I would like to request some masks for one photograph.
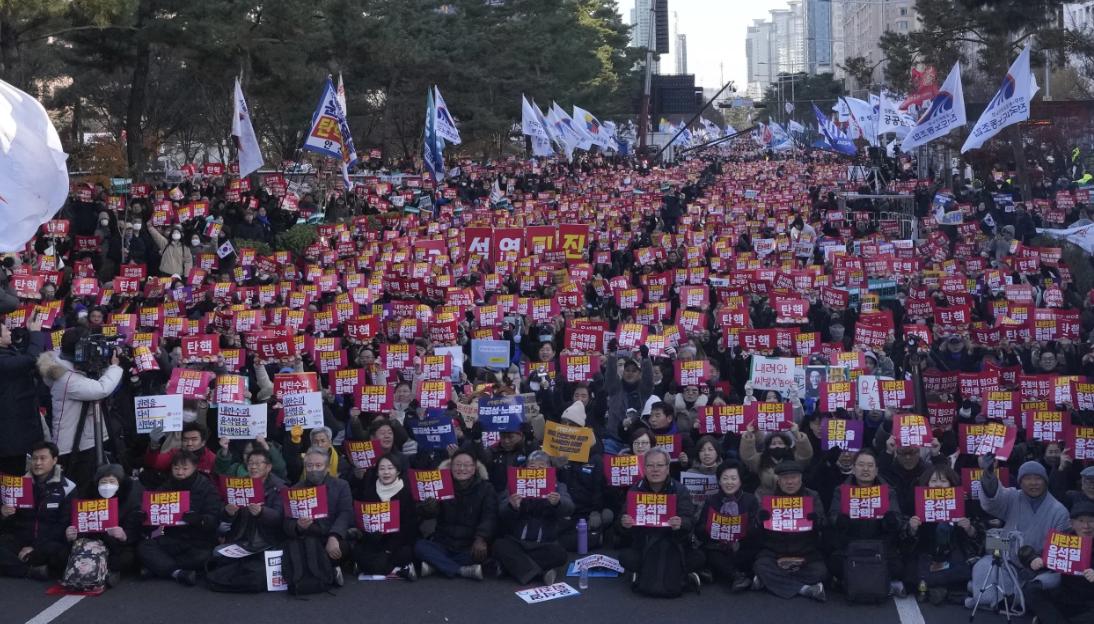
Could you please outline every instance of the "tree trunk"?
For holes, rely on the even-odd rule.
[[[137,22],[136,60],[132,76],[126,120],[126,130],[127,138],[126,147],[129,175],[134,181],[142,180],[145,166],[143,117],[147,103],[147,96],[151,46],[142,30],[152,16],[151,0],[141,0],[138,7]]]

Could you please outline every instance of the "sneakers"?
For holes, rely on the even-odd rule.
[[[692,572],[687,575],[686,580],[688,587],[692,589],[696,593],[699,595],[702,583],[699,574],[695,572]]]
[[[435,571],[433,567],[428,563],[423,560],[420,564],[420,572],[419,577],[424,578],[433,575]]]
[[[827,599],[823,583],[816,583],[816,584],[805,586],[802,591],[803,595],[819,602],[826,602]]]
[[[44,565],[38,566],[31,566],[27,568],[26,576],[31,579],[42,581],[49,580],[48,566]]]
[[[889,595],[901,598],[905,597],[907,594],[905,587],[902,581],[891,581],[889,585]]]
[[[553,568],[552,568],[545,571],[542,578],[544,585],[552,585],[556,582],[557,576],[557,571]]]
[[[396,576],[409,582],[413,582],[417,580],[417,574],[412,563],[396,569]]]
[[[762,581],[758,575],[752,578],[751,582],[750,587],[752,591],[761,591],[764,589],[764,585]]]
[[[460,566],[459,575],[463,578],[474,579],[472,580],[483,581],[484,579],[482,567],[480,564],[476,564],[468,566]]]
[[[334,566],[334,585],[338,587],[343,587],[345,583],[343,569],[339,566]]]
[[[752,580],[748,578],[748,576],[738,571],[734,576],[731,588],[732,593],[737,593],[745,591],[751,588],[752,584]]]
[[[196,585],[197,575],[195,571],[191,570],[178,570],[174,576],[175,580],[180,584],[187,587],[192,587]]]

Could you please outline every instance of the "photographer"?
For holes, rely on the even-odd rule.
[[[110,364],[96,380],[87,375],[93,368],[82,371],[76,369],[78,344],[83,356],[98,346],[86,344],[89,334],[88,328],[76,327],[67,330],[62,338],[59,357],[55,352],[43,353],[38,360],[38,369],[51,392],[53,413],[52,426],[53,438],[59,449],[62,463],[66,468],[66,474],[79,485],[86,484],[92,477],[96,467],[95,446],[95,427],[91,407],[85,411],[85,403],[96,402],[111,395],[120,383],[123,372],[116,353],[111,353]],[[80,367],[96,367],[100,354],[92,357],[80,357]]]
[[[41,320],[35,316],[28,323],[29,334],[19,330],[12,332],[5,326],[0,326],[0,403],[4,408],[0,413],[0,472],[15,475],[23,474],[26,469],[27,456],[33,444],[43,441],[45,436],[38,408],[35,379],[35,360],[46,348],[47,336],[41,332]]]

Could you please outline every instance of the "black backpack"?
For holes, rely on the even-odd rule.
[[[213,591],[232,593],[258,593],[267,591],[264,557],[261,553],[247,557],[237,559],[215,556],[210,559],[207,565],[205,578],[208,588]]]
[[[319,538],[312,536],[306,536],[301,538],[291,539],[286,543],[282,560],[282,574],[288,585],[288,593],[295,595],[312,594],[325,592],[333,588],[335,576],[333,565],[322,546]]]
[[[648,596],[673,598],[681,596],[685,581],[685,563],[682,545],[667,537],[655,537],[645,546],[637,580],[633,588],[637,592]]]
[[[852,602],[876,604],[885,601],[889,595],[889,574],[882,542],[878,540],[856,540],[848,543],[844,567],[844,582],[847,599]]]

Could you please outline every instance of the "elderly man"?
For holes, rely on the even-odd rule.
[[[317,448],[313,446],[304,453],[304,478],[294,487],[326,487],[328,513],[326,517],[316,519],[302,518],[285,518],[283,524],[284,531],[288,539],[321,539],[327,555],[334,565],[334,583],[340,587],[344,582],[343,572],[338,564],[350,554],[346,542],[348,530],[354,525],[352,497],[349,483],[329,473],[332,454],[328,449]]]
[[[608,412],[606,421],[604,446],[607,453],[616,454],[625,449],[624,432],[633,424],[633,420],[640,414],[653,392],[653,363],[648,357],[648,350],[643,346],[644,355],[640,361],[630,356],[623,361],[622,375],[619,374],[618,366],[619,358],[618,354],[608,355],[605,367],[605,378],[604,393],[607,398]],[[633,415],[629,413],[633,409]]]
[[[802,478],[803,467],[796,461],[785,461],[775,467],[776,486],[772,496],[779,497],[801,497],[811,499],[813,511],[805,517],[813,525],[809,531],[785,532],[763,528],[764,523],[771,518],[770,512],[765,510],[759,512],[752,528],[759,532],[760,552],[754,565],[753,590],[765,589],[776,596],[787,599],[800,595],[822,602],[827,599],[823,583],[828,576],[828,570],[820,549],[820,532],[823,527],[823,508],[821,500],[815,491],[803,487]]]
[[[441,469],[450,467],[455,491],[455,498],[439,502],[431,497],[419,505],[419,517],[436,519],[436,530],[430,538],[417,540],[414,553],[421,561],[421,576],[430,576],[435,569],[448,578],[460,577],[483,581],[482,563],[486,561],[489,551],[489,543],[496,531],[498,508],[496,492],[486,478],[486,471],[471,452],[463,449],[456,451],[450,460],[441,463]]]
[[[34,508],[19,509],[6,505],[0,506],[0,575],[21,577],[26,576],[42,580],[50,576],[59,577],[67,560],[69,546],[64,533],[70,522],[70,507],[75,484],[63,476],[61,467],[58,463],[58,449],[53,443],[40,441],[32,445],[29,475],[32,479]]]
[[[1019,557],[1039,557],[1050,531],[1065,531],[1069,527],[1068,513],[1065,507],[1049,493],[1047,473],[1042,465],[1034,461],[1028,461],[1022,464],[1017,475],[1018,488],[1001,486],[995,471],[995,455],[989,454],[979,458],[979,464],[983,470],[979,500],[984,511],[1003,520],[1003,531],[1020,531],[1023,547]],[[992,557],[989,553],[973,566],[973,589],[978,590],[992,563]],[[1059,575],[1041,572],[1026,585],[1026,590],[1038,585],[1044,589],[1050,589],[1059,583]],[[1032,576],[1026,570],[1020,570],[1020,577]]]
[[[1094,624],[1094,569],[1087,567],[1080,576],[1065,576],[1057,590],[1046,590],[1037,586],[1026,591],[1028,610],[1036,615],[1036,621],[1042,624]],[[1070,511],[1070,528],[1067,533],[1090,539],[1094,538],[1094,502],[1083,501],[1076,504]],[[1031,563],[1032,568],[1039,570],[1045,566],[1042,558],[1036,558]]]
[[[632,573],[632,584],[641,590],[659,595],[678,595],[683,587],[650,587],[661,579],[643,579],[642,575],[669,565],[681,566],[678,574],[668,573],[667,577],[684,578],[687,585],[698,592],[701,583],[697,572],[704,563],[703,553],[692,547],[690,537],[694,527],[695,508],[688,490],[669,476],[670,457],[663,449],[652,448],[643,457],[645,477],[630,488],[632,492],[643,493],[669,494],[675,496],[675,515],[668,518],[666,527],[637,526],[634,518],[625,512],[620,516],[619,526],[631,539],[631,546],[619,554],[620,562],[626,570]]]
[[[281,495],[286,486],[285,482],[272,472],[273,464],[270,452],[262,447],[251,451],[246,460],[247,476],[262,484],[264,497],[263,502],[240,506],[233,504],[225,505],[224,510],[231,523],[231,528],[226,538],[226,542],[239,544],[254,553],[271,547],[280,546],[284,539],[282,520],[283,505]]]

